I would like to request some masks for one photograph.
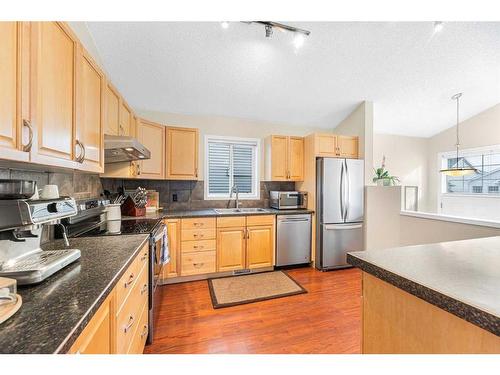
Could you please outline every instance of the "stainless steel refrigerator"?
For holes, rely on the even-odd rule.
[[[317,230],[316,237],[316,256],[315,260],[316,268],[326,270],[349,267],[346,260],[346,252],[363,250],[364,185],[364,165],[363,160],[353,159],[325,158],[318,158],[316,164],[317,171],[316,194],[316,206],[317,214],[316,226]]]

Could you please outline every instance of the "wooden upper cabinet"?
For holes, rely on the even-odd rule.
[[[105,124],[104,133],[110,135],[119,135],[120,121],[119,123],[120,113],[120,95],[112,85],[108,83],[105,90],[106,94],[105,96],[106,100],[106,117]]]
[[[274,248],[275,236],[274,225],[253,226],[247,227],[247,268],[249,269],[267,267],[272,267],[273,265]]]
[[[77,41],[67,26],[59,22],[37,22],[32,27],[32,43],[36,43],[37,71],[35,75],[37,91],[36,96],[36,115],[35,138],[31,154],[31,161],[56,166],[75,168],[77,164],[73,162],[74,149],[73,145],[75,120],[75,70],[77,47]]]
[[[198,129],[191,128],[166,127],[166,179],[173,180],[198,180],[198,152],[199,136]]]
[[[137,125],[136,132],[137,139],[151,152],[151,158],[146,160],[139,161],[137,165],[138,165],[137,177],[142,178],[163,179],[165,175],[165,165],[164,161],[165,151],[165,126],[141,119],[140,119]]]
[[[246,260],[245,261],[246,245],[246,227],[233,227],[229,228],[217,228],[217,271],[220,272],[236,270],[245,268]]]
[[[276,181],[286,181],[288,178],[288,137],[284,136],[274,135],[271,138],[271,147],[270,151],[271,163],[271,180]]]
[[[103,73],[93,61],[86,51],[80,48],[79,59],[79,68],[77,78],[77,119],[75,135],[75,159],[82,164],[80,169],[99,173],[103,173],[103,141],[104,119],[104,100],[105,78]]]
[[[316,156],[335,157],[340,156],[338,152],[337,153],[338,148],[337,143],[337,136],[334,134],[315,134],[315,152]]]
[[[12,160],[29,161],[29,150],[24,151],[22,136],[24,124],[30,127],[29,102],[30,54],[29,45],[30,37],[29,32],[30,24],[21,22],[0,22],[0,138],[0,158]],[[29,143],[29,129],[25,129],[27,136],[25,144]]]
[[[132,119],[133,121],[132,112],[131,110],[128,106],[123,100],[120,101],[119,118],[119,133],[120,135],[131,136],[132,134]]]
[[[304,178],[304,137],[272,135],[268,141],[266,149],[267,168],[266,179],[273,181],[302,181]]]
[[[358,145],[359,141],[357,136],[338,136],[337,140],[338,146],[338,152],[341,157],[350,158],[358,158]]]

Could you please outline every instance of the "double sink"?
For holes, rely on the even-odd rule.
[[[270,210],[262,208],[226,208],[222,209],[214,209],[214,211],[218,214],[236,214],[255,213],[264,213],[271,212]]]

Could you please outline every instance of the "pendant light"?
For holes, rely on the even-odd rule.
[[[460,145],[459,136],[459,100],[463,93],[458,93],[453,95],[451,99],[456,100],[457,110],[457,114],[456,137],[456,166],[449,168],[440,170],[440,172],[446,175],[455,177],[464,176],[476,173],[478,171],[471,166],[467,167],[464,165],[461,167],[459,167],[459,149]]]

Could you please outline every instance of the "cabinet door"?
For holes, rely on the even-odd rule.
[[[180,219],[170,219],[166,221],[168,237],[168,245],[170,256],[170,261],[163,269],[163,278],[177,277],[179,274],[180,247]]]
[[[112,349],[111,341],[112,321],[111,306],[114,293],[113,291],[110,295],[102,304],[68,352],[70,354],[112,354]]]
[[[75,102],[75,75],[76,53],[77,44],[76,39],[68,27],[58,22],[39,22],[32,28],[37,51],[37,71],[36,75],[37,89],[37,104],[35,141],[33,145],[31,156],[32,161],[49,165],[73,168],[78,166],[73,162],[74,148]]]
[[[132,120],[132,114],[130,109],[126,103],[122,99],[120,103],[119,123],[120,135],[130,136],[131,134]]]
[[[289,180],[294,181],[304,181],[304,138],[300,137],[295,137],[291,136],[289,139],[288,154],[288,158]]]
[[[140,120],[137,126],[137,138],[151,153],[151,158],[147,160],[143,160],[138,163],[139,168],[136,175],[140,178],[163,179],[165,170],[164,158],[165,154],[165,126],[142,120]]]
[[[25,43],[29,38],[29,26],[25,25],[21,22],[0,22],[0,72],[0,158],[5,159],[23,161],[29,161],[29,152],[24,152],[22,142],[23,119],[30,121],[29,118],[23,117],[22,108],[22,100],[29,99],[28,91],[26,97],[22,96],[23,83],[29,79],[29,48],[29,43]]]
[[[251,226],[247,227],[247,268],[251,269],[256,268],[269,267],[273,267],[275,237],[274,232],[274,225],[267,225],[265,226]]]
[[[338,146],[339,152],[341,157],[352,158],[358,158],[358,137],[352,136],[338,136]]]
[[[332,157],[339,156],[337,150],[337,136],[333,134],[315,134],[315,142],[316,156],[321,156]]]
[[[288,137],[284,136],[273,135],[271,138],[271,180],[276,181],[287,181],[289,173],[288,166]]]
[[[166,158],[167,169],[166,174],[166,178],[172,180],[198,180],[198,140],[199,138],[198,129],[190,128],[179,128],[167,127],[166,132],[166,141],[167,145]]]
[[[103,172],[103,138],[104,116],[104,95],[105,79],[103,74],[88,54],[87,52],[81,49],[79,55],[79,70],[77,78],[77,122],[75,136],[75,159],[80,158],[81,165],[82,170],[90,171],[99,173]]]
[[[246,227],[235,227],[233,228],[219,228],[217,231],[217,271],[221,272],[242,269],[245,267],[245,251],[246,243],[245,239],[246,235]]]
[[[120,102],[120,97],[117,91],[108,83],[106,87],[106,116],[104,133],[110,135],[119,135],[119,130],[120,122],[119,124]]]

